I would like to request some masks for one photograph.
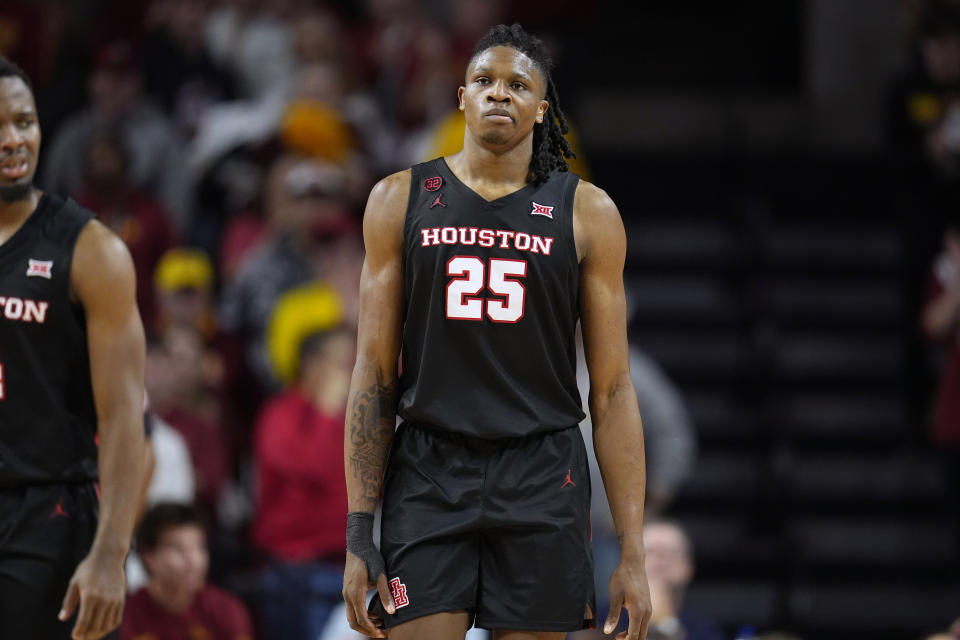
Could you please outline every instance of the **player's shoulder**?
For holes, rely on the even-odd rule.
[[[412,170],[408,169],[387,176],[376,183],[371,190],[364,215],[364,227],[370,226],[378,230],[386,228],[401,229],[405,218],[411,185]]]
[[[389,175],[383,178],[376,183],[371,190],[369,201],[381,204],[392,204],[396,202],[401,202],[405,205],[408,198],[412,179],[412,169],[407,169]]]
[[[616,205],[610,195],[600,187],[586,180],[581,179],[578,183],[574,199],[574,214],[583,213],[593,216],[614,216],[619,217],[619,212]]]
[[[71,269],[71,277],[75,290],[82,290],[102,285],[111,286],[130,280],[134,277],[134,269],[131,254],[122,239],[96,219],[91,219],[80,231],[74,251]]]

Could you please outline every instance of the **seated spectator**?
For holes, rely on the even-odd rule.
[[[141,79],[137,60],[130,45],[117,40],[105,46],[97,55],[95,68],[90,79],[90,106],[64,122],[54,138],[46,159],[41,184],[48,190],[63,193],[76,193],[82,188],[87,150],[97,134],[105,129],[115,130],[129,156],[129,176],[133,183],[159,199],[177,229],[185,230],[191,215],[191,180],[184,161],[182,142],[174,126],[161,112],[142,98],[140,89]]]
[[[297,286],[326,277],[331,257],[337,254],[331,250],[345,234],[355,234],[356,223],[343,196],[345,183],[342,170],[333,164],[291,156],[283,158],[274,165],[267,186],[267,209],[269,229],[263,243],[250,255],[232,283],[225,288],[221,301],[219,320],[224,331],[242,341],[247,355],[247,364],[263,388],[271,391],[278,388],[278,381],[268,363],[264,340],[266,328],[275,304],[283,293]]]
[[[149,334],[154,327],[156,306],[150,278],[162,254],[176,244],[176,234],[163,208],[155,199],[132,183],[128,171],[130,161],[122,140],[109,130],[104,130],[95,135],[86,151],[85,178],[82,189],[74,195],[79,204],[95,212],[99,220],[114,231],[125,242],[131,253],[137,276],[137,302],[143,322]]]
[[[169,326],[185,326],[195,328],[207,341],[215,337],[217,329],[214,307],[214,274],[212,262],[203,251],[186,247],[176,247],[168,250],[160,258],[153,273],[153,283],[159,308],[156,325],[161,330]]]
[[[945,356],[941,372],[934,413],[933,438],[938,444],[955,448],[960,447],[960,321],[960,249],[960,218],[955,217],[948,225],[943,242],[943,252],[935,259],[928,289],[927,301],[922,314],[922,327],[928,338],[944,345]]]
[[[145,413],[144,420],[153,460],[152,475],[147,490],[145,507],[164,502],[174,502],[184,504],[192,504],[194,500],[194,477],[192,463],[186,441],[179,433],[156,416],[149,407],[149,398],[145,403]],[[132,592],[147,584],[147,576],[136,550],[132,549],[127,557],[126,566],[127,591]]]
[[[343,461],[343,445],[346,402],[355,355],[355,330],[343,326],[327,331],[316,332],[301,341],[297,379],[289,389],[268,402],[260,416],[255,432],[254,455],[258,482],[255,514],[251,530],[253,543],[268,554],[269,562],[262,579],[262,619],[267,638],[319,638],[332,610],[341,602],[347,505]]]
[[[717,628],[709,621],[686,609],[684,600],[687,587],[694,577],[694,561],[691,541],[679,523],[663,520],[653,520],[645,523],[643,536],[646,555],[646,571],[651,596],[652,612],[650,624],[651,638],[697,640],[720,640],[722,636]]]
[[[198,506],[206,516],[213,520],[222,492],[229,482],[232,466],[227,432],[222,424],[219,400],[212,386],[211,378],[218,373],[219,367],[205,360],[205,349],[202,337],[194,328],[182,326],[168,327],[159,340],[151,342],[148,347],[146,373],[146,384],[155,413],[182,435],[187,442],[193,462]]]
[[[207,583],[209,559],[205,532],[197,512],[189,506],[172,503],[160,503],[149,509],[141,522],[136,539],[136,546],[149,576],[148,584],[128,597],[120,632],[121,640],[149,638],[208,638],[212,640],[250,640],[253,636],[250,616],[241,602],[233,596]]]
[[[270,638],[317,637],[332,608],[341,600],[343,560],[343,536],[347,510],[342,465],[342,448],[345,404],[355,349],[353,332],[345,328],[309,337],[303,344],[300,375],[294,388],[270,402],[261,415],[256,434],[255,455],[259,481],[258,506],[252,529],[254,543],[269,553],[272,562],[264,576],[263,615]]]
[[[638,348],[630,346],[630,370],[643,422],[647,460],[647,490],[645,510],[648,517],[663,512],[693,469],[697,448],[693,423],[680,392],[655,361]],[[593,490],[591,507],[595,580],[597,587],[598,619],[604,619],[609,605],[608,582],[613,571],[619,563],[619,546],[599,467],[593,447],[592,424],[587,403],[583,402],[587,417],[580,425],[588,455]],[[583,400],[587,399],[589,378],[584,357],[582,340],[578,338],[577,380]]]
[[[160,13],[160,18],[147,35],[143,47],[143,62],[145,86],[147,92],[179,126],[181,133],[187,138],[191,137],[201,116],[211,105],[234,98],[234,83],[232,75],[213,60],[206,49],[205,32],[209,9],[207,2],[194,0],[161,0],[167,5],[165,11]]]

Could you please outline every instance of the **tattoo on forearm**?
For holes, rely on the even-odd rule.
[[[624,534],[623,532],[619,532],[617,536],[617,540],[618,546],[622,549],[624,538]]]
[[[376,383],[367,388],[356,393],[353,400],[350,424],[350,438],[352,449],[350,458],[354,477],[360,479],[364,509],[371,511],[376,508],[381,486],[383,470],[393,433],[396,416],[396,408],[398,389],[398,383],[394,381],[386,385]]]

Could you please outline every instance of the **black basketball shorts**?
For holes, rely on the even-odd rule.
[[[404,423],[396,432],[385,476],[380,546],[386,562],[387,575],[397,608],[395,615],[388,616],[374,593],[370,610],[381,617],[387,627],[438,612],[467,611],[480,628],[549,631],[570,631],[592,626],[595,607],[590,516],[590,476],[584,445],[579,427],[504,440],[485,440]]]
[[[42,485],[0,490],[0,638],[29,638],[33,640],[67,640],[76,621],[76,614],[66,623],[57,619],[68,584],[76,567],[89,551],[96,529],[99,503],[94,484],[81,485]]]

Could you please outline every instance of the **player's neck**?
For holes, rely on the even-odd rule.
[[[29,197],[12,202],[6,202],[0,199],[0,246],[17,231],[36,208],[40,198],[40,191],[33,189]]]
[[[502,151],[486,147],[475,141],[468,133],[465,137],[463,150],[447,159],[451,169],[461,181],[471,186],[480,184],[495,185],[509,185],[518,186],[527,184],[532,156],[532,135],[512,148]]]

